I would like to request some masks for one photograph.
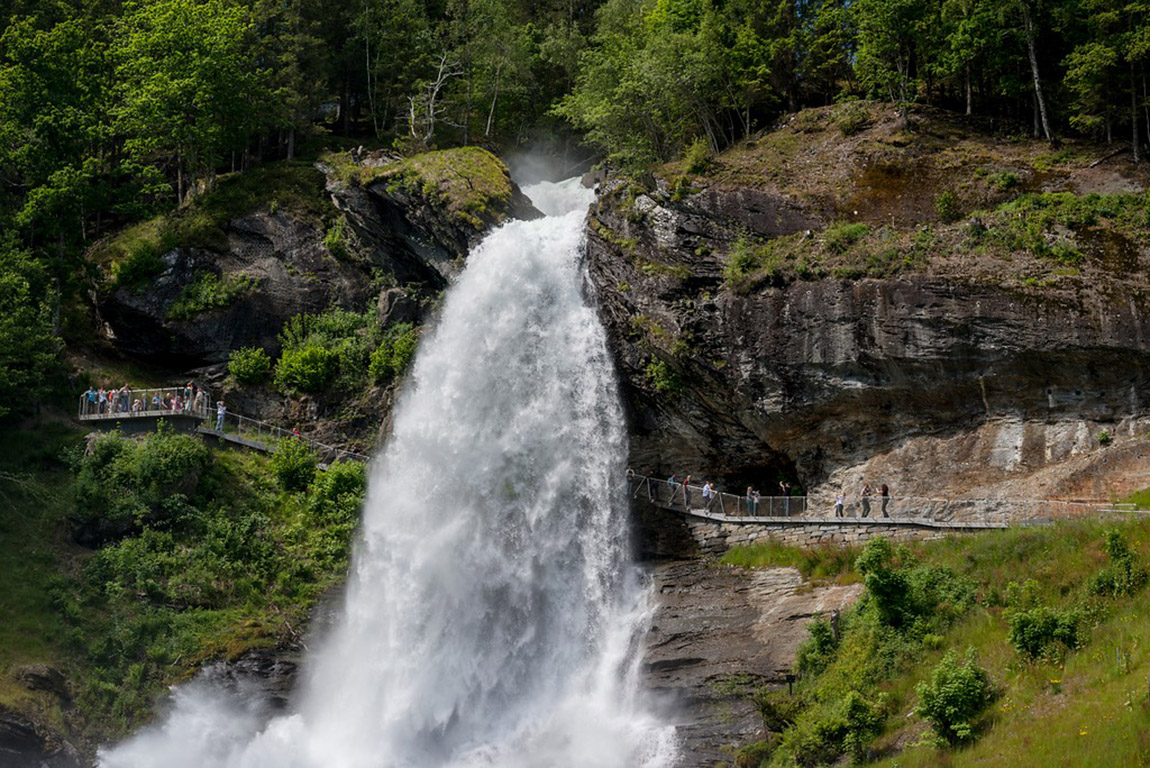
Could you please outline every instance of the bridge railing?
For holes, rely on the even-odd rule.
[[[695,513],[701,512],[736,517],[789,517],[813,519],[883,519],[981,525],[1011,525],[1042,524],[1058,520],[1081,518],[1088,516],[1141,514],[1130,505],[1119,505],[1091,500],[952,498],[905,496],[855,496],[845,499],[840,518],[833,502],[825,507],[814,507],[806,496],[761,496],[757,501],[742,494],[716,492],[709,501],[703,497],[703,487],[692,484],[686,487],[680,480],[672,484],[660,479],[636,475],[628,479],[631,498],[644,499],[663,507]]]
[[[295,432],[273,424],[227,411],[221,425],[215,409],[206,421],[205,429],[239,437],[251,443],[258,449],[273,452],[281,440],[301,440],[310,446],[316,455],[320,464],[329,465],[337,461],[352,461],[365,462],[369,460],[369,456],[299,435]]]
[[[113,418],[154,417],[164,415],[185,415],[206,418],[210,408],[215,408],[209,390],[200,389],[190,398],[184,398],[184,386],[169,387],[137,389],[125,388],[104,393],[106,398],[102,403],[97,395],[91,399],[87,392],[80,394],[78,402],[78,417],[81,421]]]

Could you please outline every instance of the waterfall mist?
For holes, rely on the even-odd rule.
[[[661,768],[675,762],[674,733],[646,713],[636,680],[647,613],[644,587],[629,560],[624,476],[627,436],[604,333],[586,297],[581,251],[584,214],[593,196],[573,181],[525,189],[547,219],[507,223],[474,250],[460,279],[449,291],[435,331],[423,340],[384,452],[374,461],[342,617],[309,661],[294,713],[271,717],[248,692],[222,688],[205,679],[176,690],[169,718],[100,755],[103,768],[158,766],[213,768],[432,768],[584,766]]]

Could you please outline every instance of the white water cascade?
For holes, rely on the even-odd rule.
[[[643,585],[628,561],[624,474],[627,435],[602,328],[585,298],[581,232],[591,194],[572,181],[525,189],[547,218],[503,225],[474,250],[460,279],[449,291],[436,331],[423,341],[384,452],[373,463],[363,521],[341,619],[311,660],[294,713],[270,716],[252,696],[202,680],[176,689],[168,719],[100,755],[101,768],[635,768],[662,768],[675,763],[675,732],[646,713],[636,680],[647,613]]]

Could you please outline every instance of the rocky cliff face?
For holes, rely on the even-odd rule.
[[[770,492],[781,475],[824,495],[841,485],[888,482],[901,494],[990,492],[1040,495],[1093,494],[1103,486],[1047,475],[1042,483],[1031,483],[1035,472],[1084,453],[1097,453],[1097,471],[1105,470],[1097,438],[1103,429],[1116,438],[1144,433],[1150,381],[1150,253],[1143,243],[1123,243],[1124,268],[1116,270],[1111,252],[1085,250],[1075,269],[1055,269],[1028,253],[990,257],[957,239],[983,226],[977,217],[954,224],[956,238],[948,245],[946,227],[921,218],[906,200],[907,218],[860,229],[899,244],[900,229],[936,230],[918,261],[875,278],[853,270],[780,264],[764,268],[750,284],[733,279],[730,264],[747,241],[766,245],[786,239],[795,253],[827,253],[828,223],[845,214],[818,196],[801,197],[740,182],[675,178],[674,169],[644,189],[620,180],[607,181],[589,223],[589,260],[600,306],[621,371],[632,418],[632,462],[646,471],[720,478],[733,490],[751,483]],[[1080,242],[1102,227],[1078,231]],[[839,197],[849,202],[858,196],[847,189]],[[868,178],[864,159],[858,177]]]
[[[378,155],[335,156],[311,169],[306,193],[314,198],[294,207],[276,204],[282,191],[270,186],[240,212],[215,222],[215,235],[205,244],[192,244],[201,237],[176,236],[162,242],[154,274],[129,286],[110,279],[97,291],[97,306],[108,335],[121,352],[176,368],[188,368],[226,361],[231,350],[244,346],[261,346],[275,353],[279,347],[277,336],[285,320],[299,313],[318,313],[334,306],[359,311],[380,292],[381,283],[411,287],[416,294],[434,295],[458,272],[472,244],[507,217],[529,218],[540,215],[512,181],[503,163],[485,150],[468,148],[435,153],[435,162]],[[189,296],[206,275],[215,279],[214,286],[231,286],[229,296],[188,306]],[[175,215],[166,226],[177,233],[192,228],[180,224],[213,209],[212,198]],[[442,168],[453,170],[449,183]]]

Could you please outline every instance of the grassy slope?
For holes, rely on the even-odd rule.
[[[249,514],[265,516],[258,538],[272,542],[278,571],[266,588],[202,607],[155,604],[134,588],[107,593],[84,574],[95,553],[72,543],[67,517],[73,512],[76,477],[59,457],[83,447],[84,433],[62,420],[46,420],[0,431],[0,500],[5,510],[0,523],[0,706],[13,708],[70,737],[84,749],[135,727],[167,685],[185,679],[208,660],[234,657],[250,649],[274,647],[297,641],[312,604],[326,589],[342,579],[347,530],[316,519],[309,510],[307,493],[287,493],[276,487],[267,457],[244,452],[211,451],[211,502],[239,521]],[[65,710],[51,694],[28,691],[14,679],[15,669],[28,664],[48,664],[64,672],[77,705]],[[194,564],[200,556],[194,540],[182,544],[177,537],[177,562],[187,563],[188,572],[175,571],[169,579],[195,581]]]
[[[798,279],[880,277],[919,272],[1013,286],[1021,293],[1062,293],[1071,298],[1109,273],[1146,288],[1144,272],[1137,268],[1138,249],[1150,247],[1146,197],[1147,171],[1119,157],[1092,166],[1112,153],[1114,147],[1069,141],[1057,151],[1042,141],[992,135],[973,122],[934,109],[919,109],[912,132],[904,129],[893,110],[882,104],[856,104],[804,110],[778,129],[719,154],[701,173],[690,174],[682,161],[658,169],[681,197],[705,188],[751,188],[786,198],[823,225],[768,241],[747,234],[728,254],[730,284],[741,292]]]
[[[990,765],[1037,766],[1097,766],[1142,765],[1150,763],[1150,623],[1146,586],[1132,597],[1107,599],[1095,617],[1087,620],[1087,645],[1061,659],[1025,662],[1007,641],[1007,622],[1003,615],[1007,584],[1033,579],[1043,602],[1062,607],[1087,604],[1085,584],[1108,561],[1100,546],[1106,528],[1118,527],[1145,564],[1150,561],[1150,521],[1144,520],[1112,526],[1093,521],[957,537],[913,547],[923,563],[947,567],[977,584],[978,603],[937,641],[925,646],[879,689],[891,697],[884,731],[870,748],[876,764],[885,766]],[[952,749],[939,748],[925,738],[929,725],[913,714],[917,699],[913,686],[926,678],[947,650],[962,652],[975,647],[980,662],[988,671],[1000,694],[978,722],[979,738],[969,746]],[[835,574],[838,558],[771,547],[734,551],[727,560],[761,565],[806,563],[811,573]],[[837,685],[848,671],[842,660],[825,675],[801,682],[812,694],[821,685]],[[838,579],[850,578],[850,572],[839,572]]]

